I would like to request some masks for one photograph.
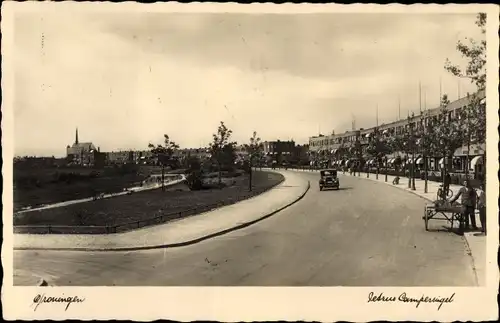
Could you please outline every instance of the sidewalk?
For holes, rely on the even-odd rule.
[[[344,174],[341,170],[337,173],[342,176],[352,176],[358,178],[384,183],[406,191],[432,202],[437,199],[437,191],[441,183],[437,182],[428,181],[428,190],[426,194],[424,191],[425,181],[420,179],[415,179],[415,192],[408,187],[408,177],[400,177],[399,185],[393,185],[392,182],[395,176],[387,175],[387,182],[385,182],[385,174],[378,174],[378,181],[376,178],[376,174],[370,173],[368,179],[366,173],[361,172],[360,176],[355,175],[351,175],[347,172]],[[486,274],[485,270],[486,266],[486,236],[477,235],[477,232],[466,232],[464,237],[473,260],[473,264],[478,281],[478,286],[484,286],[486,283]],[[450,188],[453,192],[453,196],[457,193],[461,186],[451,184]],[[478,213],[476,210],[476,222],[480,228],[480,222],[478,217]],[[298,172],[303,172],[304,170],[293,169]],[[318,172],[314,170],[305,170],[311,172]]]
[[[252,224],[270,216],[289,206],[302,198],[310,187],[308,181],[293,173],[276,171],[286,176],[284,181],[276,187],[264,193],[232,205],[184,219],[123,233],[104,235],[55,235],[14,234],[14,249],[65,250],[96,251],[129,250],[151,249],[155,248],[183,246],[199,242]]]

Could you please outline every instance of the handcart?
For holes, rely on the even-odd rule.
[[[425,230],[428,231],[428,224],[429,220],[444,220],[450,222],[450,232],[453,228],[454,221],[458,221],[460,224],[460,228],[463,228],[463,224],[464,220],[462,216],[462,207],[459,205],[451,205],[447,203],[442,205],[436,204],[429,204],[425,206],[424,213]]]

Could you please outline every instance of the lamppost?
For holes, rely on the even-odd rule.
[[[365,163],[367,178],[369,178],[370,172],[370,166],[371,158],[369,161],[368,159],[368,163]],[[365,149],[367,149],[371,143],[372,137],[371,135],[368,135],[368,147],[365,146]],[[366,136],[365,137],[366,139]]]
[[[409,116],[410,137],[410,141],[409,139],[410,144],[411,158],[410,172],[411,188],[412,190],[416,190],[415,185],[415,173],[414,175],[415,168],[414,170],[415,162],[415,147],[414,128],[413,123],[412,123],[414,119],[414,113],[412,113],[411,118]]]
[[[407,164],[409,160],[411,162],[410,163],[408,171],[409,176],[408,177],[408,188],[411,188],[413,191],[414,183],[412,186],[413,180],[412,182],[413,174],[413,168],[414,162],[413,157],[413,127],[412,123],[414,115],[414,113],[411,113],[413,114],[407,116],[408,133],[406,145],[406,156],[410,155],[411,157],[407,159]]]
[[[384,157],[385,179],[385,182],[389,181],[388,180],[388,159],[386,154]],[[389,134],[388,130],[384,130],[387,131],[384,135],[384,150],[387,152],[388,143],[390,134]]]
[[[362,156],[361,148],[361,144],[359,140],[359,134],[357,134],[355,144],[355,153],[357,157],[358,161],[357,167],[358,171],[358,177],[360,177],[360,173],[361,169],[360,170],[361,160],[361,154]]]
[[[430,149],[429,144],[430,146],[428,127],[432,125],[428,124],[430,123],[429,113],[426,109],[426,112],[422,114],[423,116],[423,122],[422,126],[423,128],[421,132],[420,144],[423,157],[424,165],[424,193],[428,193],[428,154]]]

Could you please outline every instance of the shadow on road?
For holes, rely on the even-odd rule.
[[[345,190],[349,190],[353,188],[351,187],[341,187],[338,189],[332,189],[324,188],[323,191],[335,191],[339,190],[340,191]]]
[[[452,233],[459,236],[463,236],[463,233],[457,228],[450,229],[450,227],[442,226],[438,228],[430,228],[426,231],[431,232],[443,232]]]

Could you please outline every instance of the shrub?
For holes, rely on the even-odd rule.
[[[188,175],[186,179],[188,187],[192,190],[201,190],[203,187],[203,176],[201,171],[199,170],[195,170],[197,171],[192,171],[188,173]]]

